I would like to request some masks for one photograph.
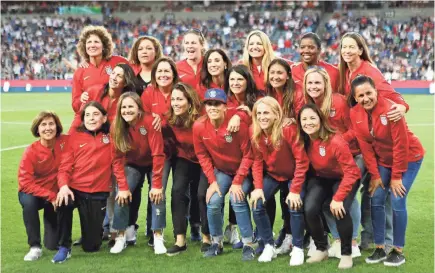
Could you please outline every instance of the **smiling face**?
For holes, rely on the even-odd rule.
[[[226,105],[223,103],[219,101],[210,100],[205,102],[205,108],[208,118],[213,121],[216,121],[224,119],[225,115]]]
[[[41,139],[42,140],[49,141],[55,138],[56,136],[57,130],[56,123],[53,117],[45,117],[41,122],[38,127],[38,133]]]
[[[171,98],[171,106],[173,110],[175,115],[178,116],[185,114],[189,109],[190,105],[187,99],[182,91],[177,89],[175,89],[172,91]]]
[[[361,105],[366,111],[370,111],[376,106],[377,102],[377,93],[376,89],[371,86],[370,83],[366,82],[366,83],[359,85],[354,88],[354,97],[357,103]]]
[[[214,52],[210,54],[208,59],[207,62],[207,67],[208,71],[211,76],[216,76],[223,75],[225,68],[227,65],[224,61],[222,56],[217,52]]]
[[[91,58],[94,57],[102,56],[103,46],[103,44],[101,40],[98,35],[92,34],[87,38],[86,43],[86,52]]]
[[[155,61],[156,55],[156,51],[153,44],[150,40],[146,39],[143,39],[140,43],[138,47],[137,55],[138,59],[141,64],[147,64],[147,65],[151,64]]]
[[[301,113],[300,116],[300,120],[302,129],[306,134],[310,136],[317,135],[320,129],[320,119],[316,112],[309,108],[305,108]]]
[[[256,115],[257,120],[259,125],[262,130],[267,131],[273,128],[274,123],[278,118],[278,116],[273,112],[271,107],[263,103],[260,103],[257,108]]]
[[[246,92],[247,84],[247,80],[240,74],[234,71],[230,73],[229,78],[229,83],[230,89],[233,94],[238,95],[242,94]]]
[[[158,64],[156,71],[156,75],[155,76],[157,85],[160,87],[167,87],[173,84],[174,76],[171,66],[168,62],[164,61],[163,61]]]
[[[188,34],[184,36],[184,38],[183,42],[185,54],[188,60],[189,59],[197,59],[201,57],[201,51],[202,51],[204,47],[203,46],[200,42],[200,37],[197,35],[193,33],[188,33]]]
[[[248,47],[248,53],[250,57],[255,58],[261,58],[264,56],[265,52],[264,45],[259,36],[254,34],[249,38]]]
[[[137,104],[131,97],[127,97],[122,101],[121,108],[121,115],[125,122],[129,123],[129,124],[136,121],[138,117],[139,111],[139,109]]]
[[[283,66],[277,63],[273,65],[272,65],[269,70],[269,81],[272,87],[276,89],[281,89],[286,83],[289,78],[288,74]]]
[[[346,37],[342,40],[341,45],[341,55],[343,59],[346,63],[350,63],[354,62],[358,59],[359,59],[363,52],[363,50],[359,48],[358,44],[357,44],[356,40],[350,37]]]
[[[87,130],[88,130],[92,132],[98,131],[107,120],[107,116],[103,115],[98,108],[97,108],[93,106],[89,106],[85,109],[84,120],[84,124]]]
[[[313,73],[308,74],[306,78],[306,91],[309,96],[314,100],[322,100],[324,96],[325,92],[325,84],[323,76],[319,73],[315,72],[311,72]]]
[[[317,46],[314,40],[310,38],[304,38],[306,39],[302,39],[300,44],[299,51],[303,62],[309,65],[313,65],[317,63],[320,50]]]
[[[109,77],[109,87],[112,89],[120,90],[124,88],[125,84],[124,71],[121,67],[116,66],[112,71],[112,72]]]

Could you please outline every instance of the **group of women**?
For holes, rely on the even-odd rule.
[[[270,262],[279,254],[291,252],[290,266],[319,262],[333,256],[340,259],[338,267],[343,269],[353,267],[353,258],[361,256],[360,250],[375,244],[374,253],[365,259],[367,263],[383,263],[387,266],[398,266],[406,262],[403,253],[407,220],[406,199],[423,160],[424,151],[417,137],[408,129],[404,116],[409,107],[400,95],[393,89],[374,65],[363,37],[356,33],[345,33],[340,42],[340,62],[338,68],[319,59],[322,43],[315,33],[305,33],[300,39],[301,62],[295,63],[275,56],[269,39],[262,31],[254,30],[247,37],[242,60],[234,65],[222,49],[207,49],[207,41],[199,30],[193,29],[185,32],[183,42],[185,59],[177,63],[163,55],[159,40],[144,35],[136,40],[127,59],[113,55],[111,35],[103,27],[89,26],[83,29],[77,47],[85,62],[74,72],[72,102],[75,118],[67,136],[63,134],[60,119],[54,112],[43,111],[35,119],[31,128],[32,134],[39,139],[26,149],[19,167],[19,196],[30,249],[23,260],[36,261],[42,254],[38,210],[44,208],[44,245],[49,249],[59,249],[52,261],[60,264],[71,257],[71,237],[73,210],[78,207],[82,235],[81,244],[85,252],[99,251],[102,243],[102,226],[105,216],[110,224],[110,252],[116,254],[136,242],[138,213],[141,201],[142,189],[146,176],[150,185],[148,196],[147,233],[156,254],[176,255],[187,249],[187,225],[191,224],[191,240],[202,240],[201,250],[205,258],[222,255],[225,238],[236,248],[242,248],[242,260],[248,261],[259,255],[258,262]],[[171,194],[171,213],[175,243],[167,250],[163,236],[166,225],[166,201]],[[275,242],[272,231],[276,212],[275,195],[278,191],[284,226]],[[223,230],[225,196],[229,193],[229,225]],[[305,261],[304,236],[313,239]],[[360,224],[363,228],[359,248],[356,240]],[[362,185],[361,208],[355,196]],[[172,190],[167,190],[169,174],[172,173]],[[328,231],[334,240],[329,246]]]

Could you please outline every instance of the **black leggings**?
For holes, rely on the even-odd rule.
[[[323,204],[326,202],[330,203],[340,184],[341,180],[318,177],[310,177],[307,182],[307,192],[304,201],[305,220],[316,246],[319,251],[327,251],[327,236],[325,233],[324,224],[321,216],[323,212]],[[352,219],[349,212],[352,203],[359,186],[360,182],[358,179],[354,184],[352,189],[345,199],[343,203],[346,213],[343,219],[336,219],[337,227],[341,242],[341,255],[352,255],[352,232],[353,230]]]

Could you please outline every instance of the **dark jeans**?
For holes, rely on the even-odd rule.
[[[283,227],[286,234],[291,234],[290,215],[288,208],[288,207],[285,201],[289,192],[289,189],[284,187],[280,187],[279,191],[280,193],[279,200],[280,198],[281,213],[281,217],[283,221]],[[271,198],[266,204],[266,209],[271,225],[272,231],[273,229],[276,213],[276,202],[275,198]]]
[[[91,193],[86,193],[71,189],[73,191],[75,200],[70,199],[67,205],[63,204],[58,210],[59,236],[59,245],[67,248],[71,248],[71,239],[73,216],[73,210],[77,207],[79,212],[82,238],[82,247],[85,252],[94,252],[99,250],[102,243],[102,224],[105,217],[107,198],[110,194],[105,192]]]
[[[175,235],[185,235],[187,230],[187,222],[189,207],[189,203],[193,204],[190,199],[190,196],[197,196],[197,192],[200,178],[202,172],[199,164],[180,157],[175,158],[172,166],[173,176],[173,182],[171,194],[171,208],[174,231]]]
[[[27,194],[23,192],[18,192],[18,198],[23,210],[23,218],[25,226],[28,239],[28,243],[30,247],[41,247],[40,226],[40,220],[38,211],[41,209],[44,209],[43,219],[44,221],[44,245],[47,249],[52,250],[57,249],[58,243],[58,232],[57,215],[51,203],[39,197],[36,197],[31,194]]]
[[[312,237],[318,250],[326,252],[328,243],[325,233],[324,224],[322,218],[322,209],[325,202],[331,202],[333,196],[336,192],[340,184],[341,180],[318,177],[310,177],[307,182],[306,195],[304,201],[305,219]],[[354,198],[360,184],[359,180],[354,183],[352,190],[351,190],[345,199],[343,203],[346,213],[344,217],[340,220],[336,219],[336,223],[341,242],[341,255],[351,255],[352,251],[352,234],[353,228],[352,219],[349,212]]]

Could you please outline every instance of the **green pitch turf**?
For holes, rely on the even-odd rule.
[[[232,250],[230,246],[226,246],[223,255],[213,259],[203,259],[199,249],[200,243],[188,243],[188,251],[175,257],[155,256],[144,235],[145,218],[144,209],[147,202],[142,203],[138,225],[140,225],[137,246],[129,247],[119,255],[111,255],[105,241],[100,252],[91,254],[84,253],[80,247],[73,247],[72,258],[63,264],[52,264],[51,259],[55,252],[44,249],[42,258],[35,262],[24,262],[23,258],[28,250],[26,234],[22,218],[22,211],[17,196],[17,169],[24,148],[16,148],[35,141],[29,130],[31,121],[40,110],[50,109],[56,111],[60,116],[66,132],[72,120],[72,113],[69,94],[2,94],[1,98],[1,160],[1,267],[3,272],[157,272],[199,272],[203,273],[222,272],[337,272],[338,259],[331,259],[315,265],[305,265],[295,268],[289,268],[289,255],[280,256],[271,263],[261,264],[256,261],[241,262],[241,250]],[[409,127],[420,139],[427,152],[422,167],[408,199],[408,225],[405,250],[406,264],[397,269],[387,268],[380,264],[368,265],[363,261],[372,251],[363,251],[363,257],[354,259],[354,268],[346,272],[434,272],[434,156],[434,123],[433,96],[418,95],[404,97],[412,109],[406,116]],[[174,242],[172,235],[172,223],[170,213],[166,217],[168,225],[165,231],[166,246],[170,247]],[[76,213],[74,220],[73,239],[80,237],[79,221]],[[278,205],[274,232],[277,234],[282,223]],[[167,193],[170,200],[171,181]],[[170,202],[166,203],[170,212]]]

